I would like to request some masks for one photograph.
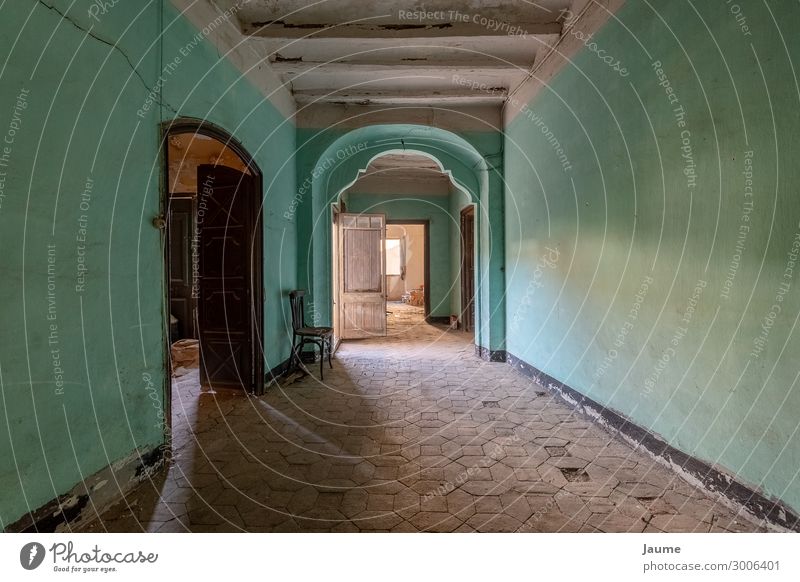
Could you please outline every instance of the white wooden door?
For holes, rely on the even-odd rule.
[[[339,229],[339,316],[338,321],[342,339],[366,338],[386,335],[386,304],[385,273],[385,214],[358,214],[340,213],[338,217]]]

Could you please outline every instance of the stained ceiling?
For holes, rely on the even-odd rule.
[[[240,0],[217,0],[221,9],[235,10],[242,33],[259,39],[266,46],[271,67],[291,90],[298,104],[335,103],[370,105],[427,105],[448,106],[502,103],[510,92],[524,81],[535,64],[560,37],[565,10],[572,0],[433,0],[401,2],[394,0],[332,0],[312,2],[300,0],[252,0],[241,5]]]

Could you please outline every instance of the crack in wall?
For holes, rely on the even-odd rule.
[[[127,54],[121,49],[117,43],[113,43],[99,36],[92,32],[92,26],[85,28],[66,14],[53,5],[48,4],[42,0],[37,0],[38,3],[57,14],[64,20],[70,23],[77,29],[83,32],[90,37],[112,48],[123,57],[130,67],[134,75],[138,78],[142,85],[149,94],[158,95],[156,102],[165,107],[177,115],[178,111],[169,104],[161,100],[161,90],[157,91],[150,87]]]

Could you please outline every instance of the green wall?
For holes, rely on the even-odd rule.
[[[593,37],[594,46],[621,60],[629,74],[623,78],[590,50],[582,50],[508,127],[506,143],[506,253],[508,350],[546,373],[655,432],[675,447],[715,464],[800,510],[798,410],[800,403],[796,357],[800,344],[795,328],[800,312],[800,282],[796,263],[800,236],[800,166],[797,162],[800,94],[793,65],[800,57],[800,39],[791,24],[800,22],[800,6],[795,2],[741,3],[751,35],[742,30],[725,2],[653,3],[631,0]],[[553,138],[563,147],[568,163],[556,155]]]
[[[450,237],[452,228],[458,229],[458,225],[449,214],[449,196],[410,197],[402,195],[355,193],[347,194],[347,212],[367,212],[385,213],[388,220],[405,220],[412,219],[429,220],[430,287],[427,291],[430,295],[430,316],[448,317],[451,313],[451,296],[453,285],[451,269]]]
[[[159,2],[117,3],[96,21],[88,16],[89,0],[53,2],[53,10],[43,3],[6,2],[0,10],[0,52],[8,57],[0,67],[0,139],[11,139],[0,147],[0,272],[4,281],[0,289],[0,393],[0,526],[5,527],[113,462],[153,449],[164,442],[162,415],[164,390],[169,380],[164,354],[165,321],[163,305],[162,234],[150,222],[160,211],[160,122],[178,115],[208,119],[235,135],[255,157],[265,176],[265,344],[282,346],[268,354],[268,366],[288,357],[283,291],[296,285],[295,229],[282,215],[295,190],[293,158],[295,130],[197,31],[167,3],[162,14]],[[146,112],[143,108],[161,76],[163,89]],[[162,68],[184,49],[185,54],[173,71]]]

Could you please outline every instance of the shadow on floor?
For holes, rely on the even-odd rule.
[[[476,357],[469,335],[426,323],[419,314],[403,308],[391,312],[388,337],[343,343],[322,383],[312,374],[288,385],[279,382],[260,398],[229,391],[205,392],[199,385],[197,367],[178,366],[173,384],[173,457],[169,468],[137,489],[86,529],[97,531],[435,531],[569,532],[756,531],[764,527],[752,524],[668,470],[584,418],[505,364],[484,362]]]

